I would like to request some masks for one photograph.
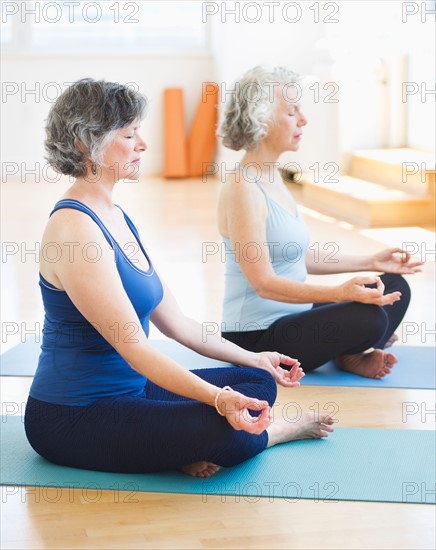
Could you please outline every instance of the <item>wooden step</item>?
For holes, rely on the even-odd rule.
[[[362,150],[355,151],[352,156],[349,175],[361,179],[405,191],[410,194],[418,196],[435,195],[436,180],[435,157],[430,153],[408,148],[400,148],[398,149],[384,149]]]
[[[304,175],[302,179],[303,189],[302,201],[304,205],[341,220],[365,227],[381,227],[427,225],[433,225],[435,221],[435,204],[434,197],[419,197],[400,190],[388,188],[382,185],[347,176],[337,176],[338,182],[334,183],[315,182],[309,175]]]

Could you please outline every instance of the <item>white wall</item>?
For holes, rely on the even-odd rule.
[[[436,89],[435,74],[436,58],[434,20],[434,15],[427,15],[423,13],[415,15],[423,15],[424,23],[415,16],[412,27],[414,40],[409,59],[407,81],[411,83],[407,88],[408,93],[404,93],[404,98],[408,113],[407,122],[407,135],[410,146],[432,152],[436,150],[436,133],[435,129],[436,111]],[[436,2],[431,7],[430,2],[426,10],[436,9]]]
[[[434,143],[434,111],[434,96],[428,95],[425,103],[421,101],[421,90],[405,104],[402,100],[401,89],[404,80],[408,78],[415,81],[426,80],[430,88],[434,62],[434,34],[431,14],[422,22],[422,3],[409,3],[381,0],[376,2],[339,0],[335,2],[299,2],[301,9],[300,19],[294,23],[288,21],[281,11],[283,6],[294,2],[281,2],[272,23],[268,22],[268,11],[265,7],[258,22],[252,22],[256,14],[255,10],[245,13],[245,20],[241,1],[238,22],[235,14],[225,12],[223,8],[210,18],[213,34],[213,50],[217,79],[227,90],[240,74],[256,64],[284,65],[307,77],[310,82],[318,82],[320,95],[317,99],[313,90],[306,87],[301,103],[309,120],[299,152],[282,156],[282,162],[297,161],[305,171],[317,161],[321,167],[327,162],[339,163],[341,169],[346,170],[348,156],[354,149],[411,146],[430,149]],[[219,147],[219,161],[231,164],[240,160],[242,154]],[[337,85],[337,92],[333,97],[338,103],[328,102],[328,95],[333,89],[332,81]],[[227,11],[236,7],[236,2],[226,2]],[[406,70],[409,56],[413,60],[409,74]],[[416,11],[413,15],[405,14],[405,10]],[[295,11],[288,12],[288,19],[295,15]]]
[[[54,98],[65,88],[65,84],[84,77],[102,78],[125,83],[137,83],[140,89],[150,100],[149,114],[142,127],[142,133],[148,144],[149,148],[144,161],[144,173],[155,174],[161,173],[163,154],[163,130],[162,93],[165,87],[182,87],[185,91],[186,119],[190,122],[201,96],[203,81],[213,79],[213,66],[211,56],[203,53],[188,55],[175,54],[171,55],[140,55],[124,56],[88,55],[84,56],[62,55],[49,56],[33,54],[22,56],[15,54],[3,54],[2,69],[2,84],[3,90],[2,109],[2,161],[3,167],[6,162],[25,163],[28,170],[38,162],[43,164],[44,121]],[[36,89],[40,91],[36,96],[29,91]],[[14,92],[18,86],[18,92]]]
[[[232,90],[232,83],[245,71],[259,64],[274,65],[283,65],[303,76],[308,76],[311,83],[318,79],[321,89],[329,79],[329,65],[331,61],[322,46],[325,14],[321,13],[320,22],[314,23],[315,13],[310,10],[311,3],[302,1],[300,14],[291,7],[287,12],[283,12],[282,5],[293,4],[288,2],[278,6],[274,13],[274,20],[270,24],[268,11],[264,6],[259,22],[250,22],[255,17],[255,12],[248,12],[244,21],[242,8],[239,23],[234,15],[226,14],[223,10],[210,18],[212,25],[212,48],[214,56],[216,77],[221,87],[222,95],[220,103],[221,112],[225,102],[225,90]],[[302,105],[309,122],[304,131],[304,138],[297,153],[283,155],[281,162],[297,162],[305,172],[315,162],[335,162],[338,157],[337,114],[337,105],[321,103],[317,102],[313,91],[306,90],[303,94]],[[232,151],[220,146],[218,160],[226,166],[239,161],[244,153]],[[235,2],[227,2],[228,8],[235,7]]]
[[[207,17],[212,32],[210,53],[161,55],[31,55],[3,54],[2,69],[3,92],[18,87],[18,93],[2,96],[2,162],[25,163],[29,169],[37,162],[43,163],[44,120],[51,104],[43,94],[38,98],[25,92],[37,86],[52,97],[63,84],[87,76],[123,82],[136,82],[150,100],[150,113],[142,129],[149,146],[144,168],[144,173],[159,174],[162,167],[162,92],[165,87],[179,86],[184,88],[186,96],[186,119],[190,122],[200,97],[203,81],[214,80],[220,84],[222,92],[230,89],[234,80],[243,72],[257,64],[282,64],[307,77],[308,85],[318,82],[320,97],[316,98],[314,89],[306,88],[301,102],[309,122],[299,152],[282,156],[282,162],[296,161],[305,171],[317,161],[321,167],[327,162],[337,163],[354,149],[405,145],[406,137],[412,146],[430,148],[434,143],[434,104],[430,95],[422,103],[419,93],[409,99],[408,129],[401,121],[406,118],[400,92],[403,61],[423,29],[418,14],[405,23],[401,21],[402,2],[360,2],[300,2],[301,12],[297,13],[292,7],[285,13],[283,6],[297,3],[282,2],[276,7],[272,17],[264,2],[257,2],[261,9],[259,21],[254,22],[255,10],[244,12],[244,2],[208,2],[215,12]],[[412,63],[409,78],[430,83],[429,69],[433,59],[425,53],[431,49],[431,18],[428,16],[422,45],[412,51]],[[219,147],[216,161],[230,164],[238,161],[242,154]],[[332,81],[340,87],[333,97],[338,103],[328,102],[328,93],[333,91]],[[239,4],[239,16],[230,13]],[[332,13],[331,6],[337,6],[337,13]]]

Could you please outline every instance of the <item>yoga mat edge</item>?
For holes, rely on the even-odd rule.
[[[23,417],[2,417],[1,427],[2,449],[1,485],[52,487],[66,488],[75,487],[87,490],[110,490],[138,492],[201,494],[203,499],[223,494],[230,498],[281,498],[288,502],[304,499],[332,501],[336,500],[435,504],[435,475],[434,471],[436,434],[428,430],[407,430],[348,428],[339,428],[327,439],[298,441],[276,446],[235,467],[223,469],[207,480],[192,478],[178,472],[151,474],[117,474],[75,469],[51,464],[36,454],[25,439]]]

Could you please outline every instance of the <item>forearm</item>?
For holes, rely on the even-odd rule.
[[[335,286],[319,285],[307,284],[277,276],[272,276],[262,282],[256,290],[258,295],[262,298],[287,303],[294,303],[298,304],[311,303],[316,303],[339,302],[343,300],[342,294],[339,287]]]
[[[147,344],[128,344],[129,348],[123,345],[122,354],[132,368],[157,385],[173,393],[208,404],[213,406],[215,397],[219,389],[215,386],[203,380],[167,356],[161,353]]]
[[[254,367],[257,365],[257,354],[248,351],[222,338],[220,334],[220,328],[218,324],[213,322],[205,322],[201,324],[192,319],[185,317],[182,323],[178,323],[178,330],[171,335],[177,341],[200,354],[218,360],[232,363],[243,366]]]
[[[319,251],[315,254],[311,249],[306,256],[306,266],[309,274],[327,274],[346,273],[366,271],[373,271],[372,261],[372,257],[367,255],[341,255],[334,253],[330,253]]]

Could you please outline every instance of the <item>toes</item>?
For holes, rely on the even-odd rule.
[[[198,472],[197,471],[196,477],[205,478],[211,477],[213,475],[218,471],[220,470],[220,466],[217,465],[212,463],[207,464],[207,462],[205,468]]]
[[[334,419],[329,415],[321,415],[319,422],[325,424],[332,424],[334,423]]]
[[[379,379],[385,376],[390,372],[385,370],[384,366],[382,369],[378,371],[374,377],[374,378]]]
[[[331,426],[324,423],[321,424],[322,429],[327,431],[332,432],[334,431],[334,428]]]
[[[398,362],[398,360],[396,356],[390,353],[385,353],[384,360],[384,362],[388,364],[392,364],[392,365]]]
[[[395,365],[397,361],[393,362],[387,362],[385,363],[385,367],[387,367],[391,369]]]
[[[205,469],[196,473],[196,477],[202,478],[206,478],[211,476],[212,475],[212,471],[211,473],[208,468]]]

